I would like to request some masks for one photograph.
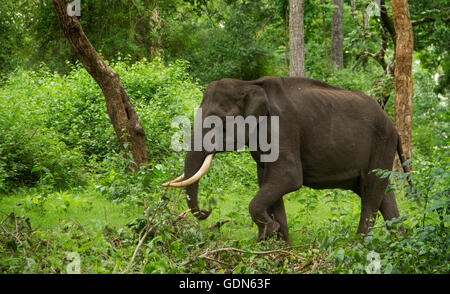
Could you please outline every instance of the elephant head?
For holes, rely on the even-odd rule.
[[[212,210],[200,210],[198,203],[198,182],[202,176],[206,173],[213,159],[215,153],[236,150],[244,145],[248,145],[249,137],[252,132],[250,128],[239,134],[244,134],[242,140],[237,138],[239,131],[227,132],[227,126],[226,119],[230,117],[241,117],[245,119],[250,116],[257,118],[269,115],[269,103],[265,90],[261,86],[238,80],[230,79],[224,79],[210,83],[205,91],[199,110],[196,114],[194,126],[191,136],[191,149],[187,153],[185,160],[184,174],[174,180],[163,184],[163,186],[180,187],[186,187],[186,191],[187,203],[192,213],[199,219],[206,219]],[[215,118],[215,121],[221,122],[221,134],[215,133],[213,140],[213,146],[208,148],[203,144],[205,138],[212,130],[212,125],[206,122],[211,118]]]

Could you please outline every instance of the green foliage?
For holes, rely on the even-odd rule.
[[[108,117],[102,92],[90,75],[80,66],[75,66],[69,75],[63,76],[53,73],[43,66],[39,71],[27,71],[19,70],[8,79],[0,90],[0,95],[3,106],[0,110],[0,191],[8,191],[16,186],[41,184],[63,188],[83,183],[82,169],[89,166],[96,168],[102,160],[120,157],[119,145]],[[175,155],[170,147],[171,141],[166,139],[176,130],[171,128],[171,121],[173,117],[180,115],[192,116],[195,106],[199,104],[202,95],[201,88],[186,75],[185,63],[181,62],[164,66],[158,58],[151,62],[144,59],[130,66],[126,61],[117,61],[112,66],[120,75],[124,85],[145,127],[148,152],[153,164],[157,164],[170,155]]]
[[[14,56],[14,49],[19,47],[17,43],[20,38],[15,38],[14,32],[17,27],[14,20],[18,19],[12,15],[14,15],[12,7],[14,5],[10,2],[2,1],[0,5],[0,37],[2,41],[0,49],[0,72],[7,72],[11,70],[15,64],[15,58],[11,58]]]
[[[36,4],[36,0],[24,1],[19,4],[15,1],[10,0],[6,0],[0,2],[0,38],[2,41],[0,44],[0,83],[6,75],[2,75],[8,73],[21,64],[23,65],[27,61],[29,53],[29,49],[26,45],[28,36],[29,36],[27,29],[34,21],[34,20],[31,16],[34,4]],[[21,13],[17,13],[19,9]]]
[[[447,149],[450,144],[448,131],[450,127],[450,113],[448,105],[448,97],[437,95],[435,89],[440,85],[433,80],[432,72],[428,71],[422,67],[414,73],[414,100],[413,111],[414,113],[413,128],[414,141],[413,142],[414,149],[418,150],[418,154],[422,156],[428,161],[433,161],[438,155],[443,153]]]
[[[104,199],[94,191],[73,191],[57,192],[44,195],[39,192],[29,191],[29,194],[15,196],[15,198],[2,198],[2,228],[0,232],[0,271],[4,273],[22,272],[27,273],[66,273],[69,264],[68,253],[76,253],[80,255],[81,266],[82,272],[97,273],[104,273],[111,272],[115,266],[120,264],[124,254],[128,256],[128,251],[120,251],[116,250],[122,245],[111,234],[130,221],[129,213],[136,210],[132,207],[119,207]],[[6,208],[15,210],[11,213],[4,214]],[[106,261],[105,256],[111,257]],[[87,213],[90,217],[86,217]]]
[[[79,150],[68,147],[50,124],[46,126],[42,116],[42,105],[46,106],[46,100],[42,101],[40,95],[34,91],[37,86],[37,78],[32,76],[36,73],[18,72],[0,91],[2,106],[0,110],[0,191],[8,191],[14,187],[24,185],[32,185],[38,182],[42,185],[47,185],[65,188],[73,184],[77,184],[83,181],[81,172],[84,162]]]
[[[448,11],[446,2],[414,1],[409,3],[415,32],[413,120],[413,189],[405,187],[406,174],[394,171],[375,171],[379,176],[391,179],[388,189],[395,191],[402,217],[388,224],[395,228],[402,222],[405,232],[389,231],[380,217],[368,236],[357,236],[355,232],[360,212],[360,199],[349,191],[301,189],[284,197],[293,248],[285,249],[285,244],[273,238],[261,243],[255,243],[257,229],[248,214],[248,204],[257,191],[256,166],[247,151],[217,154],[209,171],[201,180],[199,192],[200,208],[213,210],[207,221],[199,222],[187,211],[182,190],[160,188],[161,184],[182,171],[184,152],[172,151],[170,138],[177,129],[170,126],[174,116],[185,115],[192,120],[195,108],[199,106],[205,83],[225,77],[254,79],[264,75],[287,75],[289,59],[287,14],[289,1],[224,0],[202,1],[184,0],[82,1],[81,23],[89,39],[119,75],[145,129],[149,165],[137,171],[127,171],[128,159],[124,158],[109,120],[101,90],[88,73],[78,63],[61,31],[50,0],[6,1],[0,3],[0,156],[0,273],[66,273],[69,262],[67,253],[79,253],[83,273],[440,273],[450,273],[448,250],[449,161],[447,75]],[[367,30],[356,27],[350,6],[344,2],[344,70],[337,72],[326,66],[325,40],[329,57],[331,34],[329,27],[333,6],[330,1],[309,1],[305,2],[305,53],[307,75],[347,89],[358,89],[376,98],[391,93],[393,82],[373,58],[355,58],[363,51],[378,52],[381,42],[379,19],[373,16],[367,19]],[[357,1],[356,20],[363,22],[364,10],[370,1]],[[388,43],[386,62],[393,58],[393,46]],[[393,98],[385,109],[393,117]],[[137,244],[142,244],[131,263]]]
[[[435,92],[443,94],[448,94],[450,82],[450,75],[448,74],[450,67],[449,55],[450,39],[448,25],[450,17],[450,1],[446,0],[439,0],[437,1],[413,1],[409,4],[414,34],[414,49],[418,52],[418,56],[421,62],[432,71],[437,70],[441,75],[439,78],[437,87],[435,87]]]
[[[364,273],[368,271],[366,258],[372,251],[379,255],[379,262],[378,267],[381,273],[449,273],[450,265],[448,261],[448,233],[450,198],[449,199],[450,186],[448,181],[449,175],[449,167],[448,152],[444,152],[442,159],[439,155],[432,163],[416,159],[411,179],[414,185],[406,188],[402,187],[407,174],[394,171],[385,171],[377,170],[376,174],[383,178],[389,178],[391,183],[387,190],[405,191],[408,198],[415,201],[417,206],[415,214],[406,214],[398,220],[391,221],[389,225],[394,226],[400,222],[406,222],[407,226],[406,233],[399,235],[384,229],[380,231],[374,229],[362,242],[345,249],[340,248],[334,251],[330,258],[334,258],[337,266],[336,270],[351,273]]]
[[[117,71],[132,102],[135,107],[146,132],[147,149],[150,160],[155,164],[159,163],[170,155],[175,156],[176,154],[170,147],[171,143],[169,139],[176,130],[171,125],[172,119],[178,116],[187,116],[193,120],[194,111],[199,105],[203,95],[203,88],[187,74],[187,69],[188,63],[183,61],[178,61],[164,65],[160,59],[156,58],[150,63],[145,59],[132,65],[128,65],[124,62],[117,62],[113,68]]]
[[[167,9],[162,8],[162,12],[173,17],[164,19],[165,23],[169,29],[162,36],[164,47],[164,55],[166,59],[172,60],[181,56],[190,62],[189,70],[192,75],[205,83],[223,78],[237,78],[247,80],[256,79],[264,75],[277,73],[276,69],[269,68],[269,64],[276,66],[274,61],[275,57],[274,51],[279,45],[280,40],[276,40],[276,36],[281,36],[278,26],[280,19],[275,13],[276,8],[273,1],[208,1],[202,2],[194,1],[189,5],[179,5],[175,12]],[[270,20],[276,20],[276,29],[272,25],[260,27],[259,23]],[[190,15],[180,19],[180,15]],[[192,11],[199,14],[187,14]]]
[[[108,60],[113,60],[121,54],[128,56],[133,62],[146,58],[163,57],[167,63],[181,58],[191,63],[189,70],[194,77],[206,82],[226,77],[232,77],[244,79],[254,79],[260,76],[279,72],[274,52],[280,45],[285,43],[283,19],[277,12],[278,3],[271,1],[228,1],[223,0],[202,2],[194,1],[155,1],[151,0],[101,1],[86,0],[81,2],[82,15],[80,21],[84,31],[95,48]],[[66,73],[72,69],[66,61],[75,64],[76,58],[61,30],[51,0],[38,1],[34,0],[19,7],[9,0],[0,6],[4,20],[0,22],[5,28],[5,39],[11,39],[11,43],[7,41],[0,57],[4,55],[5,65],[12,64],[0,72],[7,72],[17,65],[20,57],[27,59],[27,63],[21,65],[35,67],[43,62],[51,69]],[[21,24],[13,23],[12,18],[17,16],[17,12],[22,13]],[[274,26],[268,21],[274,21]],[[15,55],[16,50],[21,54]]]
[[[108,60],[112,60],[120,53],[130,55],[134,61],[142,59],[143,57],[152,58],[157,55],[159,45],[155,34],[160,28],[158,10],[155,1],[149,0],[106,1],[84,0],[80,2],[82,15],[80,21],[84,31],[95,48],[103,54]],[[34,21],[30,28],[32,39],[27,40],[30,46],[36,46],[36,50],[31,51],[31,63],[38,64],[43,61],[53,70],[65,72],[71,69],[66,65],[66,59],[75,64],[76,58],[62,32],[51,0],[43,0],[35,4],[31,14]]]

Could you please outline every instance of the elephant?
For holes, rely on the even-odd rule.
[[[288,226],[283,196],[304,186],[316,189],[327,189],[336,188],[350,190],[361,197],[361,211],[357,234],[368,234],[379,210],[386,221],[400,217],[399,212],[393,191],[385,192],[390,180],[376,176],[372,171],[376,169],[391,170],[397,152],[405,172],[410,172],[405,163],[406,159],[403,153],[400,137],[390,118],[375,100],[361,91],[339,88],[318,80],[298,77],[268,77],[247,81],[228,78],[209,83],[205,91],[200,105],[202,121],[213,114],[223,120],[228,116],[257,117],[278,117],[279,154],[277,160],[270,162],[263,162],[261,158],[265,151],[257,149],[250,152],[257,165],[257,175],[259,190],[249,204],[249,212],[252,220],[258,227],[258,242],[276,234],[290,245]],[[195,150],[191,139],[191,148],[186,155],[183,175],[162,185],[176,187],[185,187],[187,203],[192,213],[199,219],[206,219],[212,211],[199,209],[197,196],[199,180],[208,169],[215,154],[224,150]],[[191,138],[197,135],[205,136],[205,129],[199,131],[194,127]],[[249,136],[246,132],[245,145],[249,144]]]

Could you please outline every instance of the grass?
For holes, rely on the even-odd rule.
[[[0,195],[0,273],[65,273],[69,264],[67,252],[80,253],[82,273],[366,273],[367,254],[373,251],[380,253],[383,272],[418,273],[450,273],[448,253],[448,144],[446,134],[448,111],[433,91],[434,82],[426,70],[415,74],[414,150],[413,177],[415,188],[414,197],[422,200],[422,206],[407,198],[400,184],[395,187],[401,215],[410,217],[405,220],[406,233],[404,237],[387,231],[380,216],[372,233],[363,238],[355,234],[359,222],[360,198],[351,192],[335,190],[315,190],[303,188],[284,197],[293,249],[284,250],[285,243],[272,239],[256,244],[257,228],[249,216],[248,205],[258,190],[255,164],[248,152],[235,152],[216,155],[212,166],[201,182],[199,199],[201,208],[213,207],[213,212],[207,220],[199,222],[190,214],[180,217],[187,207],[183,194],[174,189],[164,191],[159,185],[177,174],[182,174],[183,154],[170,151],[170,136],[176,131],[169,123],[174,116],[185,115],[192,119],[194,106],[200,103],[204,88],[190,79],[183,64],[164,66],[159,59],[149,62],[144,60],[131,66],[119,61],[113,67],[120,75],[145,127],[151,168],[134,174],[125,173],[126,161],[119,154],[114,133],[107,116],[101,91],[83,67],[76,67],[68,76],[61,76],[44,69],[38,72],[19,70],[1,87],[0,96],[5,101],[0,121],[0,190],[12,195]],[[208,228],[218,222],[231,220],[218,229]],[[386,175],[395,180],[400,176],[393,173]],[[136,249],[135,263],[129,263]],[[147,232],[148,237],[143,240],[142,232]],[[349,75],[348,84],[355,80]],[[22,186],[38,188],[17,189]],[[136,250],[140,240],[145,242]],[[387,110],[390,114],[393,108],[388,106]]]
[[[4,216],[12,212],[18,215],[25,215],[29,218],[32,225],[41,229],[48,230],[58,228],[63,222],[72,221],[86,227],[93,229],[97,229],[102,228],[106,225],[115,228],[119,228],[127,223],[138,214],[138,208],[117,204],[107,199],[98,192],[92,189],[81,191],[71,191],[57,192],[44,196],[38,193],[34,194],[26,193],[26,191],[13,195],[1,197],[1,212]]]
[[[23,191],[11,196],[1,196],[0,207],[3,222],[3,228],[13,228],[8,222],[10,218],[19,228],[23,224],[22,219],[28,220],[32,230],[21,229],[20,234],[24,241],[16,248],[12,250],[13,255],[8,254],[8,247],[0,249],[0,268],[1,272],[44,273],[64,273],[68,262],[66,258],[67,253],[72,252],[83,254],[82,267],[89,272],[103,272],[105,267],[99,265],[104,257],[104,252],[109,250],[107,234],[106,230],[115,231],[127,225],[138,213],[138,208],[112,202],[94,190],[90,189],[83,191],[68,191],[51,193],[45,196],[35,191]],[[109,259],[115,255],[108,255]]]
[[[257,191],[255,168],[245,152],[230,156],[218,157],[200,186],[199,200],[202,208],[213,207],[213,212],[206,221],[198,221],[190,214],[175,222],[187,207],[183,194],[174,189],[165,190],[153,188],[153,194],[134,201],[113,201],[93,183],[81,188],[66,191],[48,192],[32,189],[19,190],[13,195],[0,197],[0,210],[3,221],[3,234],[7,231],[15,232],[13,227],[28,221],[32,229],[16,232],[23,245],[2,234],[4,247],[0,247],[0,272],[65,273],[70,262],[66,256],[71,251],[80,254],[82,273],[289,273],[328,273],[344,271],[336,262],[343,255],[350,255],[362,264],[367,263],[363,253],[359,254],[357,250],[366,252],[372,245],[360,247],[366,240],[355,234],[359,220],[360,202],[357,194],[340,190],[314,190],[305,187],[284,197],[293,249],[284,250],[284,242],[273,239],[264,242],[256,243],[257,230],[248,213],[248,204]],[[130,267],[129,262],[137,245],[146,221],[143,211],[157,210],[156,198],[161,199],[161,194],[169,201],[152,222],[158,223],[137,253],[136,260]],[[396,196],[402,216],[417,211],[416,205],[401,192]],[[373,231],[373,238],[383,238],[387,231],[380,215]],[[240,164],[248,165],[237,169],[234,178],[221,181],[229,170]],[[210,230],[210,226],[224,220],[231,220],[219,229]],[[242,182],[234,181],[241,177]]]

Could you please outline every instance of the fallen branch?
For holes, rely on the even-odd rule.
[[[255,255],[265,255],[277,253],[281,253],[285,254],[292,255],[299,259],[305,259],[293,253],[288,251],[288,250],[300,247],[302,246],[300,245],[297,246],[295,246],[285,247],[285,248],[266,251],[250,251],[232,247],[228,247],[220,248],[204,252],[195,258],[190,260],[188,260],[180,264],[179,266],[183,266],[188,264],[191,263],[197,259],[201,258],[202,259],[214,260],[214,261],[218,262],[218,261],[208,256],[209,255],[216,253],[223,252],[231,252],[229,251],[240,253],[244,253],[242,254],[249,253]]]
[[[147,222],[146,226],[142,229],[139,235],[139,241],[137,246],[134,251],[130,261],[127,266],[125,272],[127,272],[132,269],[133,264],[138,252],[146,239],[149,233],[161,223],[161,221],[154,223],[153,222],[155,218],[158,214],[158,211],[165,206],[168,202],[168,198],[164,197],[167,191],[167,187],[163,193],[161,197],[161,201],[154,211],[154,213],[150,215],[147,216]],[[147,208],[146,208],[145,207],[146,215],[148,210]]]
[[[287,250],[300,247],[300,245],[296,246],[292,246],[281,249],[278,249],[266,251],[249,251],[237,248],[229,247],[220,248],[205,252],[198,257],[203,257],[209,254],[220,252],[229,251],[234,251],[240,253],[248,253],[256,255],[264,255],[276,253],[283,253],[292,255],[296,255],[291,252],[287,251]]]
[[[216,228],[219,229],[220,229],[220,227],[226,223],[230,222],[230,220],[223,220],[225,221],[220,221],[212,225],[208,226],[208,229],[212,229],[211,230]]]
[[[23,243],[18,236],[22,235],[21,234],[21,229],[18,227],[17,218],[14,213],[15,212],[12,212],[3,219],[0,224],[0,228],[8,235],[17,240],[17,242],[21,245],[23,245]],[[3,223],[8,219],[9,219],[10,223],[13,224],[14,227],[11,232],[7,229]],[[20,225],[22,226],[23,219],[20,219],[21,223]]]
[[[175,223],[185,218],[187,215],[191,210],[192,209],[187,209],[177,216],[173,222],[174,223]]]
[[[1,224],[0,227],[6,234],[12,237],[17,240],[17,242],[21,245],[23,245],[23,243],[14,233],[10,232],[5,228],[3,224]]]
[[[207,260],[212,261],[217,263],[222,264],[226,266],[231,267],[231,264],[224,262],[220,260],[208,257],[204,256],[206,257],[201,257]]]

